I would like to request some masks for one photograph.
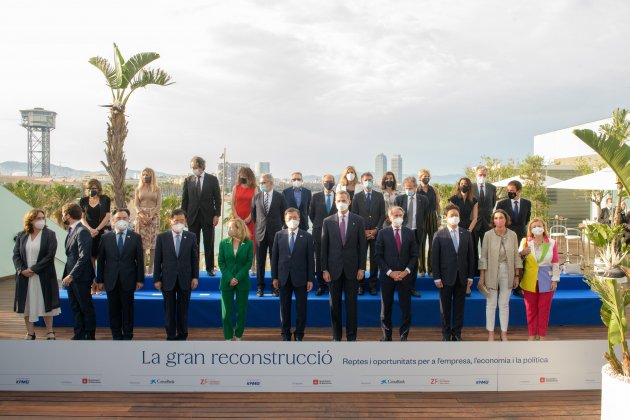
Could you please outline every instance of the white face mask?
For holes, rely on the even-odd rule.
[[[290,220],[286,223],[288,228],[292,230],[295,230],[299,225],[299,221],[293,219],[291,220]]]
[[[355,174],[353,173],[349,173],[346,175],[346,179],[351,182],[354,181],[355,177]]]
[[[294,188],[300,188],[302,186],[303,182],[301,181],[292,181],[292,184]]]
[[[120,232],[124,231],[129,225],[128,221],[124,220],[118,220],[115,224],[115,228]]]
[[[451,226],[456,226],[459,224],[460,220],[461,219],[457,216],[447,217],[447,223]]]
[[[37,230],[41,230],[45,227],[46,223],[45,220],[38,220],[33,223],[34,228],[39,229]]]
[[[477,177],[477,183],[480,184],[484,184],[486,180],[486,177]]]
[[[337,202],[336,205],[337,209],[341,212],[343,213],[343,212],[347,211],[349,206],[347,202]]]
[[[401,217],[397,217],[399,218],[395,218],[392,220],[392,224],[396,227],[401,227],[403,223],[404,219]]]
[[[199,176],[203,173],[202,170],[197,168],[198,169],[193,169],[192,172],[194,175],[198,177]]]
[[[172,226],[172,231],[177,234],[181,234],[184,231],[185,225],[181,223],[179,223]]]
[[[532,230],[532,234],[536,236],[539,236],[543,234],[544,233],[544,229],[541,227],[533,227]]]

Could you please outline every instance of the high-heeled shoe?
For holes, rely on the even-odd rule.
[[[34,340],[36,339],[36,335],[35,333],[31,334],[30,334],[27,332],[24,338],[26,340]]]
[[[47,332],[47,340],[56,340],[55,332],[53,331],[49,331],[51,332]]]

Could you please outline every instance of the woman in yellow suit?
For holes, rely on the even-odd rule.
[[[220,287],[222,304],[222,320],[224,332],[224,338],[229,341],[240,341],[244,331],[250,285],[249,271],[253,257],[253,243],[250,239],[247,227],[241,219],[231,219],[228,226],[228,238],[221,241],[219,248],[218,262],[221,273]],[[236,297],[236,325],[234,329],[232,323],[235,295]]]

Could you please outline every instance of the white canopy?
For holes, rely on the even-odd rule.
[[[606,168],[600,171],[566,180],[553,185],[549,188],[562,189],[589,190],[611,190],[616,189],[616,175],[610,168]]]
[[[510,181],[515,180],[521,182],[524,186],[528,181],[519,176],[515,176],[491,183],[495,186],[500,187],[506,187]],[[551,185],[562,182],[561,180],[550,176],[546,176],[542,186],[547,187]]]

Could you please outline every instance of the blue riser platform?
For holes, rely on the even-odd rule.
[[[569,275],[562,278],[552,304],[550,325],[600,325],[600,301],[582,280],[582,275]],[[203,275],[200,279],[200,286],[192,295],[189,312],[189,327],[221,327],[221,306],[218,288],[219,277]],[[439,293],[433,284],[433,279],[429,277],[419,277],[415,287],[422,293],[422,298],[412,298],[412,325],[424,327],[440,327],[439,306]],[[252,290],[249,295],[247,321],[247,327],[279,327],[279,299],[270,295],[271,280],[267,274],[266,285],[266,295],[262,298],[255,296],[256,280],[252,277]],[[161,293],[154,289],[152,280],[148,277],[144,289],[135,293],[135,325],[139,327],[163,327],[164,323],[163,303]],[[330,327],[329,295],[315,296],[315,289],[308,295],[307,327]],[[359,296],[358,315],[359,327],[380,327],[380,295],[372,296],[366,292],[365,296]],[[472,296],[466,299],[465,318],[465,326],[485,326],[485,298],[473,287]],[[510,303],[510,326],[526,326],[525,309],[523,299],[512,296]],[[106,293],[93,297],[97,315],[97,325],[101,327],[109,326]],[[55,318],[55,326],[72,326],[72,315],[66,291],[61,290],[62,313]],[[395,302],[393,312],[394,327],[400,324],[400,308]]]

